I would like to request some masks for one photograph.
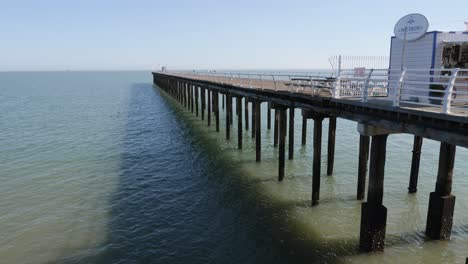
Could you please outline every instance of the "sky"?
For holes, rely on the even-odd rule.
[[[415,0],[372,1],[368,0],[329,0],[323,1],[281,0],[238,0],[234,1],[198,0],[189,1],[177,0],[39,0],[0,0],[0,71],[91,70],[153,70],[165,65],[170,69],[320,69],[329,68],[328,57],[336,55],[389,55],[390,38],[393,34],[393,26],[399,18],[409,13],[420,13],[425,15],[430,23],[429,30],[464,31],[464,21],[468,21],[468,0],[441,1]]]

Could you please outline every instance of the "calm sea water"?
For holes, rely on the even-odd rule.
[[[324,263],[463,263],[468,254],[468,150],[457,148],[453,193],[457,196],[453,232],[451,241],[428,241],[424,235],[428,198],[435,185],[439,143],[428,140],[424,142],[421,166],[419,192],[414,195],[406,194],[411,160],[412,137],[408,135],[390,135],[388,145],[384,202],[388,209],[386,249],[384,253],[363,254],[357,250],[360,218],[360,201],[355,201],[358,141],[355,123],[338,119],[335,172],[332,177],[322,176],[321,203],[316,207],[310,207],[312,159],[312,144],[300,147],[301,112],[296,111],[296,159],[286,162],[286,179],[281,183],[277,183],[277,149],[272,147],[272,131],[267,130],[263,118],[262,145],[262,163],[256,163],[253,141],[248,130],[244,135],[244,150],[237,151],[235,137],[229,142],[224,141],[224,133],[219,133],[181,107],[152,84],[150,74],[146,72],[49,72],[45,73],[0,73],[0,263],[289,263],[293,262]],[[311,144],[313,123],[308,123],[308,140]],[[326,171],[326,144],[324,147],[322,172]]]

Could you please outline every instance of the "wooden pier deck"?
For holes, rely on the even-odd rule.
[[[360,135],[357,199],[362,200],[364,196],[367,171],[368,175],[367,201],[362,203],[360,239],[359,246],[366,251],[384,250],[387,210],[382,202],[387,137],[392,134],[405,133],[414,135],[413,158],[409,176],[408,192],[416,192],[421,148],[424,138],[440,141],[439,165],[435,189],[430,196],[426,230],[426,235],[433,239],[449,239],[451,234],[455,197],[451,191],[456,146],[468,147],[468,112],[462,108],[450,114],[440,113],[440,109],[407,103],[395,107],[389,101],[373,97],[365,102],[354,98],[332,98],[333,91],[326,84],[317,88],[291,85],[289,81],[252,79],[253,78],[222,79],[216,76],[153,72],[154,83],[198,116],[200,111],[201,118],[205,120],[205,110],[207,110],[207,121],[209,126],[213,114],[216,130],[220,133],[219,120],[220,101],[226,109],[225,131],[227,140],[231,140],[231,128],[233,118],[237,117],[237,136],[238,148],[242,149],[243,117],[247,129],[251,120],[252,137],[256,139],[256,161],[261,162],[260,128],[261,124],[260,104],[268,103],[267,129],[271,128],[271,121],[274,120],[274,147],[279,146],[278,159],[278,181],[284,181],[286,150],[286,129],[289,130],[288,159],[294,158],[294,108],[301,109],[303,118],[302,143],[306,144],[305,133],[307,119],[312,119],[314,123],[312,188],[311,205],[318,206],[320,199],[320,190],[322,130],[322,121],[329,117],[328,140],[327,175],[333,174],[336,122],[340,118],[355,121]],[[232,108],[235,99],[237,113],[233,113]],[[286,125],[288,108],[290,121],[287,129]],[[245,107],[250,103],[252,104],[252,113]]]

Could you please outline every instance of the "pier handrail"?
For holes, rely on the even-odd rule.
[[[395,107],[405,107],[409,105],[415,105],[424,106],[427,111],[439,112],[446,114],[455,114],[453,110],[464,110],[462,115],[467,115],[468,109],[468,69],[414,69],[410,68],[400,69],[367,69],[358,68],[354,69],[342,69],[337,77],[333,72],[270,72],[254,71],[250,72],[232,71],[185,71],[169,72],[172,74],[183,75],[190,78],[201,80],[207,80],[219,83],[236,85],[246,88],[254,89],[295,92],[309,94],[313,96],[326,96],[338,99],[360,100],[362,102],[388,102]]]

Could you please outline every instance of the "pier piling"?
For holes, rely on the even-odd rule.
[[[327,160],[327,175],[329,176],[333,174],[334,163],[335,147],[336,126],[336,117],[330,117],[329,120],[328,139]]]
[[[256,111],[255,106],[256,108],[255,101],[253,100],[251,100],[252,109],[251,126],[251,137],[254,138],[255,138],[256,134],[256,129],[255,125],[256,119],[255,114],[256,116]]]
[[[230,112],[230,117],[229,121],[230,125],[233,125],[233,106],[232,99],[233,97],[231,93],[229,96],[226,96],[226,100],[228,100],[227,105],[228,109],[226,110]]]
[[[384,181],[384,174],[386,154],[386,146],[388,134],[379,134],[377,135],[372,135],[369,174],[369,180],[367,202],[362,203],[361,212],[360,239],[360,249],[367,251],[380,251],[384,250],[386,227],[387,211],[386,207],[382,205]]]
[[[219,122],[220,121],[219,116],[219,93],[217,90],[215,93],[215,115],[216,131],[218,132],[220,131],[220,127]]]
[[[364,199],[365,193],[365,187],[369,155],[369,150],[370,136],[360,135],[359,146],[359,152],[358,173],[357,194],[357,200],[360,200]]]
[[[271,102],[268,102],[267,113],[267,129],[270,130],[271,128]]]
[[[255,124],[255,128],[256,138],[255,136],[256,144],[256,162],[260,162],[261,160],[261,101],[257,100],[255,102],[255,119],[256,117]]]
[[[279,113],[277,109],[275,109],[274,114],[275,117],[274,122],[274,145],[272,146],[277,147],[278,145],[278,140],[279,132],[278,134],[279,126]]]
[[[210,89],[207,89],[207,101],[208,99],[207,106],[207,125],[210,126],[211,126],[211,93]]]
[[[199,96],[198,88],[197,86],[193,86],[193,89],[190,89],[193,91],[194,89],[195,97],[195,107],[196,117],[200,116],[199,115],[199,98],[198,94]],[[193,106],[193,101],[192,103],[192,108]],[[192,112],[193,114],[193,109]]]
[[[248,99],[246,96],[244,100],[245,116],[245,129],[248,130],[249,130],[249,116],[248,103]]]
[[[420,136],[414,136],[413,150],[412,153],[412,161],[410,175],[409,187],[408,188],[409,193],[413,193],[417,192],[417,188],[419,171],[420,163],[421,149],[423,141],[423,138]]]
[[[242,97],[237,97],[236,100],[236,112],[238,113],[237,117],[238,133],[238,149],[242,149],[242,135],[243,131],[242,126]]]
[[[288,155],[289,160],[292,160],[294,156],[294,121],[295,109],[294,107],[290,107],[289,112],[289,134]]]
[[[303,115],[302,120],[302,138],[301,142],[302,146],[306,145],[307,128],[307,117],[306,119]]]
[[[226,116],[225,120],[226,132],[226,140],[230,140],[230,119],[232,118],[231,115],[230,111],[228,110],[229,108],[229,103],[232,101],[228,98],[230,98],[230,95],[228,94],[224,95],[223,95],[226,99],[226,108],[227,108],[225,112]]]
[[[205,109],[206,105],[205,98],[206,100],[205,92],[205,88],[201,87],[201,120],[204,120],[205,118]]]
[[[455,196],[451,194],[454,163],[456,146],[445,142],[442,142],[440,146],[439,163],[435,192],[430,193],[429,205],[427,217],[426,232],[427,236],[433,239],[441,239],[445,240],[450,238],[453,221],[453,217],[455,202]]]
[[[312,187],[312,206],[318,205],[320,197],[320,185],[321,163],[321,156],[322,134],[322,122],[324,117],[320,115],[316,115],[313,119],[314,119],[314,127],[313,150],[314,148],[313,155],[313,164]]]
[[[285,108],[281,108],[280,110],[279,108],[278,118],[279,124],[279,162],[278,181],[282,181],[284,179],[285,171],[285,151],[286,129],[286,110]],[[278,111],[278,109],[275,109],[275,112]]]

